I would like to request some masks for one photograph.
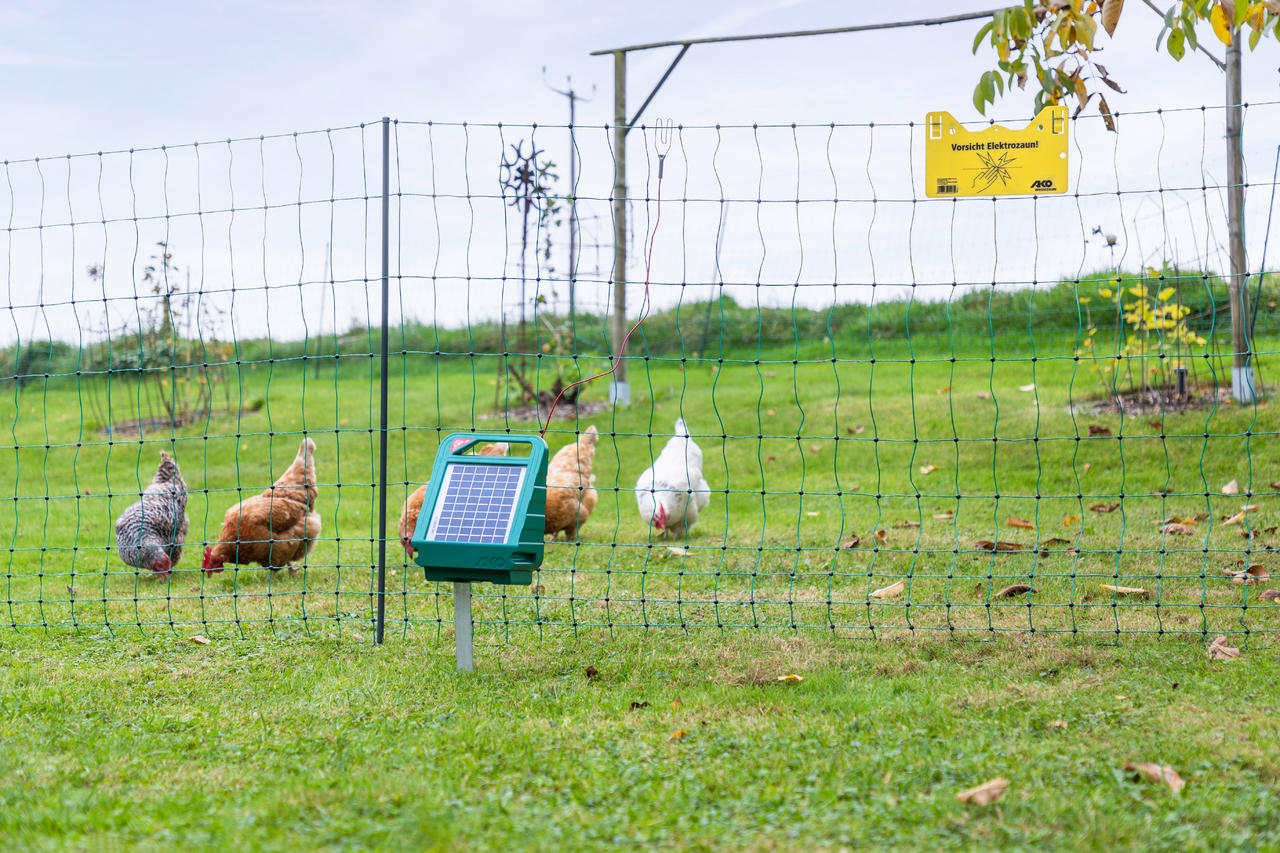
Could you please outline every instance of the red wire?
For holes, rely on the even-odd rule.
[[[642,314],[623,338],[619,351],[619,356],[612,367],[608,370],[565,386],[556,397],[549,411],[547,421],[539,433],[544,439],[559,401],[569,389],[605,376],[614,374],[631,336],[648,317],[650,310],[650,274],[653,248],[656,241],[656,236],[661,217],[661,192],[662,180],[660,176],[657,185],[657,211],[653,228],[649,238],[649,245],[647,254],[644,285],[645,289]]]

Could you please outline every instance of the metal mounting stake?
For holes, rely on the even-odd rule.
[[[469,582],[454,582],[454,604],[456,659],[456,667],[459,672],[469,672],[474,670],[473,641],[473,630],[471,606],[471,587]]]

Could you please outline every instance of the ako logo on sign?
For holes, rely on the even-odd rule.
[[[1068,178],[1068,114],[1065,106],[1051,106],[1043,109],[1023,130],[1013,130],[994,124],[976,131],[967,130],[948,112],[928,112],[925,124],[926,194],[933,198],[1066,193]]]

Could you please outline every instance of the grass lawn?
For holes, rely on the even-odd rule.
[[[492,402],[505,393],[495,357],[412,352],[397,359],[391,397],[388,643],[371,646],[377,508],[375,364],[360,354],[323,363],[318,375],[294,360],[255,360],[232,372],[232,413],[139,438],[104,432],[87,405],[86,377],[42,378],[0,395],[0,478],[15,494],[0,511],[0,559],[0,833],[16,847],[313,847],[814,849],[819,847],[1260,848],[1279,832],[1274,711],[1280,607],[1263,584],[1240,584],[1224,573],[1255,565],[1273,573],[1280,446],[1267,402],[1125,416],[1094,410],[1102,387],[1074,356],[1074,337],[971,329],[969,334],[805,338],[764,349],[725,339],[726,350],[635,361],[632,406],[554,422],[547,438],[553,452],[591,423],[603,433],[594,464],[600,501],[577,542],[552,544],[533,587],[476,588],[477,674],[453,673],[451,597],[405,561],[393,537],[401,500],[427,476],[439,441],[453,430],[536,431]],[[323,536],[298,573],[245,569],[204,578],[198,556],[230,504],[265,487],[292,459],[303,432],[317,440]],[[190,489],[188,552],[168,579],[143,578],[114,556],[112,521],[150,479],[161,447],[174,450]],[[683,414],[702,447],[713,501],[685,541],[661,541],[639,521],[631,488]],[[1180,795],[1121,770],[1127,760],[1171,765],[1188,781]],[[998,775],[1011,785],[995,806],[962,806],[954,794]],[[1203,641],[1224,632],[1242,659],[1211,664]],[[1194,363],[1199,394],[1225,381],[1217,358]],[[138,386],[116,379],[111,409],[128,412]]]
[[[330,642],[289,634],[193,644],[181,637],[0,634],[0,830],[9,849],[633,849],[901,849],[1264,849],[1280,835],[1274,702],[1280,661],[1269,651],[1211,664],[1198,641],[1129,639],[1117,646],[1023,635],[984,641],[936,636],[873,641],[839,639],[809,630],[789,635],[706,631],[603,634],[479,648],[477,673],[455,675],[449,641]],[[1128,760],[1171,765],[1187,783],[1180,794],[1121,770]],[[998,775],[1010,781],[1003,799],[984,807],[961,805],[954,794]]]

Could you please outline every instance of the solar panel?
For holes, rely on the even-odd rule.
[[[504,544],[509,536],[526,467],[514,465],[450,463],[445,472],[440,496],[436,502],[427,535],[428,540],[438,542],[458,542],[480,544]]]

